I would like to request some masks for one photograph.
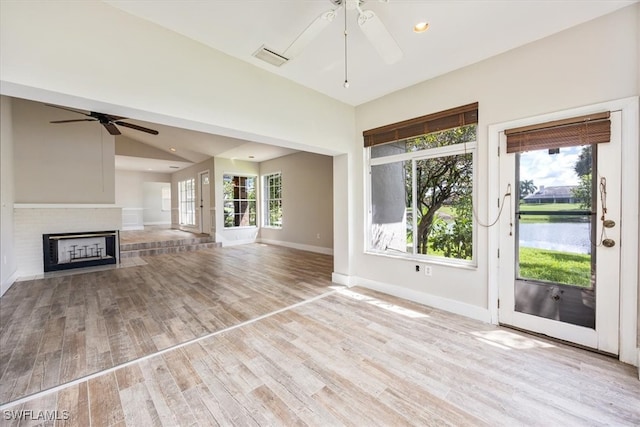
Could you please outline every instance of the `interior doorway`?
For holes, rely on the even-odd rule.
[[[212,222],[211,217],[211,207],[210,200],[211,200],[209,171],[204,171],[199,173],[199,212],[199,232],[205,234],[211,234],[211,226]]]

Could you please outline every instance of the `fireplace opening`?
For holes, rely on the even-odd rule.
[[[70,233],[43,234],[43,259],[45,272],[103,265],[116,264],[118,260],[118,231],[110,231]]]

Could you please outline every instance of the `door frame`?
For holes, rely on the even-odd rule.
[[[210,192],[207,199],[208,205],[204,205],[204,200],[203,193],[204,187],[202,183],[202,178],[206,173],[209,177],[209,190],[211,187],[211,175],[209,170],[206,170],[198,172],[198,184],[199,190],[198,194],[199,198],[197,201],[200,214],[199,215],[199,229],[200,233],[211,234],[212,224],[213,222],[211,216],[211,196]],[[205,215],[208,219],[208,230],[205,231]]]
[[[639,230],[638,226],[640,205],[639,186],[640,179],[638,164],[640,158],[639,135],[640,98],[636,96],[591,105],[564,110],[492,125],[488,125],[488,149],[490,154],[488,161],[488,184],[489,218],[496,218],[500,212],[500,208],[493,200],[502,200],[507,188],[500,188],[500,153],[500,145],[505,129],[584,115],[605,110],[614,111],[621,111],[622,128],[621,145],[621,206],[620,221],[624,238],[620,243],[619,335],[619,359],[623,362],[638,366],[638,349],[636,341],[638,330],[638,284]],[[509,232],[497,226],[489,231],[488,250],[491,255],[488,259],[488,306],[492,324],[499,324],[498,304],[499,286],[499,256],[501,232]],[[515,189],[511,188],[511,194],[515,197]],[[509,214],[506,206],[502,214]],[[512,203],[508,198],[504,203]]]

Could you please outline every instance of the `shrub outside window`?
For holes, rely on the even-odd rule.
[[[420,259],[444,261],[456,264],[474,265],[474,227],[472,209],[474,189],[474,166],[476,146],[476,124],[472,124],[369,147],[370,189],[369,231],[367,248],[369,252]]]
[[[282,228],[282,220],[283,216],[282,203],[282,177],[280,172],[263,176],[263,216],[264,220],[263,227]]]
[[[180,225],[184,225],[195,226],[195,178],[184,180],[178,182],[179,212],[179,221]]]

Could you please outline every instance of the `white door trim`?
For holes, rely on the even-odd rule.
[[[211,234],[212,225],[211,214],[211,197],[209,192],[206,198],[203,196],[205,187],[202,183],[202,179],[205,174],[209,177],[209,183],[207,186],[210,192],[211,179],[210,170],[205,170],[198,173],[198,185],[199,189],[198,194],[197,205],[199,213],[199,233]]]
[[[497,153],[489,155],[489,218],[496,218],[499,213],[499,208],[494,200],[501,200],[506,189],[500,188],[500,159],[497,154],[500,146],[500,139],[505,129],[588,114],[605,110],[613,111],[620,110],[622,114],[621,209],[621,225],[624,229],[620,244],[621,254],[619,309],[619,359],[624,362],[638,366],[638,349],[636,341],[638,330],[638,324],[639,230],[638,226],[640,205],[639,187],[640,179],[638,168],[640,157],[639,141],[640,137],[639,122],[640,112],[639,97],[635,96],[541,115],[492,125],[488,126],[488,145],[489,153]],[[492,323],[497,324],[499,320],[498,315],[499,274],[498,254],[500,237],[500,231],[497,227],[489,232],[489,270],[488,305]]]

